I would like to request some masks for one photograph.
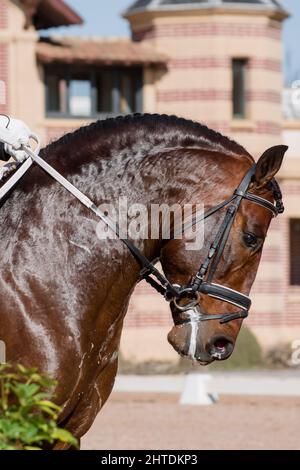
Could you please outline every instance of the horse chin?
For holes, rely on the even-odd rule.
[[[195,336],[195,342],[191,341],[191,324],[183,324],[181,325],[175,325],[169,333],[168,336],[168,341],[180,356],[188,358],[195,363],[200,365],[205,366],[213,362],[216,358],[211,357],[207,352],[200,347],[198,338],[196,333]]]

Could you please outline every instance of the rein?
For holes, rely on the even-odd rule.
[[[208,210],[190,223],[190,227],[214,214],[228,205],[226,213],[215,238],[210,247],[208,254],[192,281],[186,286],[171,284],[167,278],[159,272],[155,265],[160,258],[150,261],[142,253],[122,232],[119,226],[108,217],[96,206],[94,202],[80,191],[50,165],[38,155],[39,150],[34,151],[26,146],[22,146],[28,157],[20,167],[6,183],[0,188],[0,202],[34,163],[38,165],[108,226],[127,247],[132,254],[141,265],[140,277],[146,281],[169,302],[172,302],[180,313],[181,318],[180,323],[189,322],[188,311],[199,305],[199,294],[204,294],[235,306],[242,310],[232,313],[209,314],[195,313],[197,321],[220,320],[220,323],[226,323],[237,319],[246,318],[252,302],[249,297],[233,289],[211,282],[216,270],[232,227],[237,212],[243,199],[247,200],[261,206],[270,211],[276,216],[283,211],[282,201],[276,200],[276,206],[265,199],[248,192],[249,187],[255,172],[255,163],[249,170],[231,197]],[[188,303],[181,306],[179,302],[183,299],[189,299]]]

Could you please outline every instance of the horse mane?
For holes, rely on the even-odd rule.
[[[97,121],[64,135],[41,150],[41,156],[57,170],[67,177],[76,174],[79,168],[92,163],[100,164],[105,160],[109,164],[115,155],[127,158],[144,157],[170,149],[195,148],[202,150],[215,151],[225,156],[246,157],[252,164],[254,161],[250,154],[239,144],[218,132],[213,130],[202,124],[172,115],[148,114],[131,114],[133,115],[121,116]],[[48,185],[54,182],[48,175],[41,173],[39,168],[34,165],[18,184],[18,188],[31,192],[34,181],[39,186]],[[7,198],[2,201],[1,207]]]
[[[42,157],[62,157],[68,152],[68,161],[72,160],[75,166],[82,164],[87,157],[96,156],[102,158],[109,159],[114,151],[138,148],[144,154],[167,148],[206,148],[211,151],[217,151],[227,155],[244,156],[252,158],[245,148],[234,141],[218,132],[213,130],[202,124],[172,115],[148,114],[131,114],[133,115],[121,116],[97,121],[89,125],[82,127],[71,133],[66,134],[43,149]],[[96,152],[101,149],[101,154]]]

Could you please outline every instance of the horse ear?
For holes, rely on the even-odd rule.
[[[256,168],[254,178],[256,183],[260,186],[265,184],[272,179],[279,170],[281,166],[284,155],[288,148],[288,146],[282,145],[278,145],[270,148],[265,151],[259,159],[256,164]]]

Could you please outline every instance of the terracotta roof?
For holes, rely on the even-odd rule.
[[[168,59],[165,55],[157,52],[151,48],[142,44],[126,39],[85,38],[73,37],[54,37],[50,38],[42,38],[37,45],[37,56],[39,61],[45,64],[50,63],[83,64],[102,64],[111,65],[115,64],[132,65],[144,64],[155,65],[162,65],[166,63]]]
[[[45,29],[53,27],[81,24],[83,23],[83,19],[69,6],[62,0],[21,0],[22,3],[25,9],[26,17],[26,26],[33,24],[36,29]]]

